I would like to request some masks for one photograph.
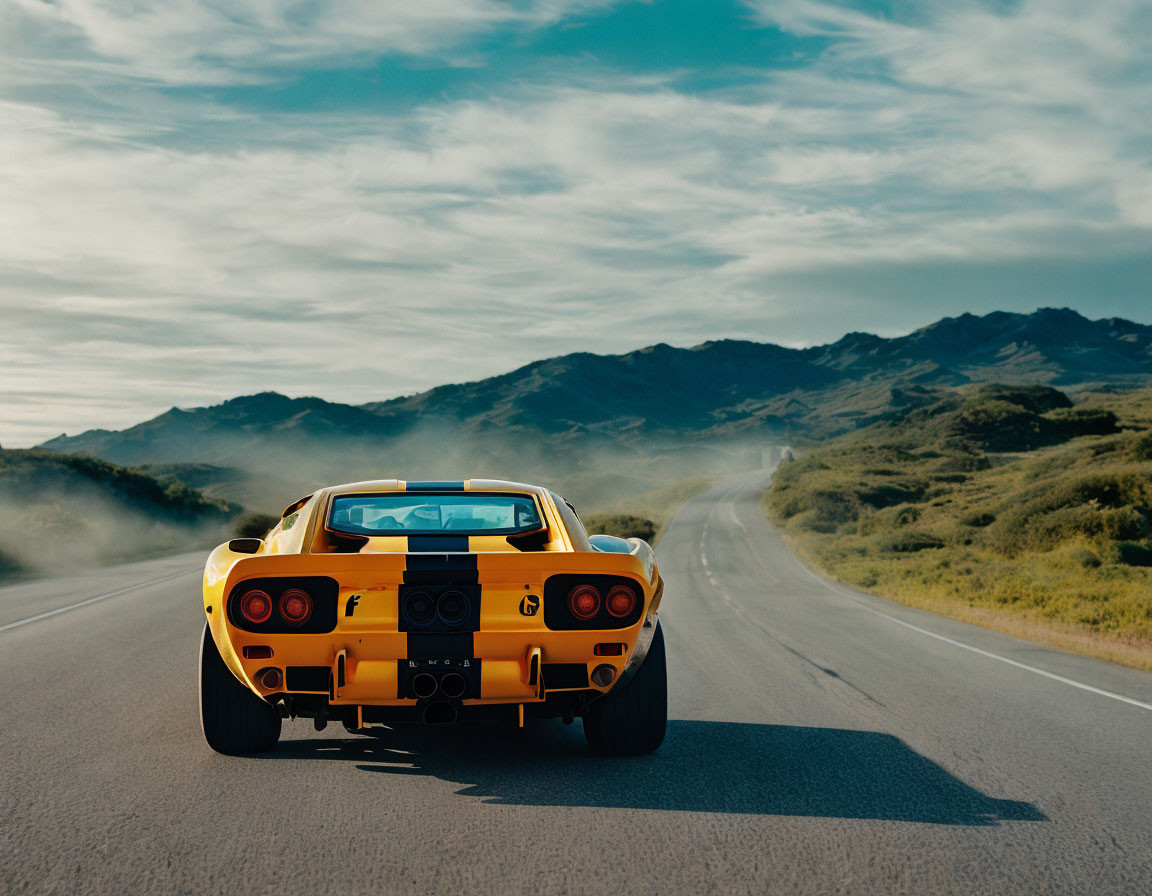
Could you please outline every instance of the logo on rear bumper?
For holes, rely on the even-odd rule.
[[[537,614],[540,604],[540,600],[538,596],[530,594],[524,597],[520,604],[520,613],[528,618]]]

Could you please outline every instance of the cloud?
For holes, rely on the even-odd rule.
[[[277,0],[186,0],[176,3],[135,0],[8,0],[0,6],[0,32],[8,36],[2,44],[7,60],[35,63],[35,76],[74,77],[84,71],[173,85],[266,82],[288,69],[369,63],[387,52],[425,56],[451,51],[466,38],[509,27],[540,28],[574,14],[608,6],[613,0],[531,0],[521,3],[498,0],[336,0],[281,2]]]
[[[360,402],[505,371],[529,360],[574,350],[622,351],[661,340],[690,344],[724,335],[812,343],[855,329],[905,330],[959,309],[1048,305],[1064,281],[1082,291],[1084,311],[1133,314],[1147,303],[1131,287],[1147,264],[1152,205],[1147,98],[1132,70],[1142,65],[1138,45],[1152,30],[1137,5],[1113,0],[1087,8],[1052,0],[1005,8],[931,3],[906,22],[827,2],[764,3],[757,13],[776,27],[827,37],[828,47],[802,64],[770,65],[721,90],[687,91],[674,75],[554,66],[546,78],[510,78],[467,96],[446,96],[386,113],[350,106],[306,111],[231,104],[227,95],[185,88],[196,82],[278,81],[278,66],[325,65],[390,48],[433,55],[463,46],[461,34],[558,21],[577,4],[430,3],[381,19],[378,4],[325,6],[331,24],[308,31],[322,5],[239,4],[231,19],[205,2],[128,18],[129,5],[63,3],[49,10],[22,0],[18,14],[42,30],[12,58],[24,81],[0,106],[0,259],[6,394],[0,394],[0,443],[26,442],[92,425],[125,426],[173,404],[200,404],[263,388]],[[104,86],[85,92],[56,82],[67,67],[87,69]]]

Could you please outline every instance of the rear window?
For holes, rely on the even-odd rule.
[[[529,496],[479,493],[444,494],[394,493],[386,494],[337,496],[333,501],[328,522],[329,530],[351,534],[371,536],[418,534],[450,532],[461,534],[513,534],[542,529],[543,525],[535,501]]]

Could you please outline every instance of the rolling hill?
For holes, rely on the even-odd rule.
[[[1070,649],[1150,669],[1152,663],[1152,389],[1087,391],[1075,405],[1065,393],[1049,387],[984,386],[828,441],[778,471],[764,500],[770,515],[812,564],[835,578],[892,599]]]

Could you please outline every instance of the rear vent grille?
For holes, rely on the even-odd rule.
[[[563,689],[580,689],[589,687],[588,682],[587,666],[583,664],[551,663],[542,664],[544,688],[548,690]]]
[[[307,666],[295,667],[289,666],[286,670],[286,690],[291,691],[322,692],[328,693],[329,689],[330,668],[325,666]]]

